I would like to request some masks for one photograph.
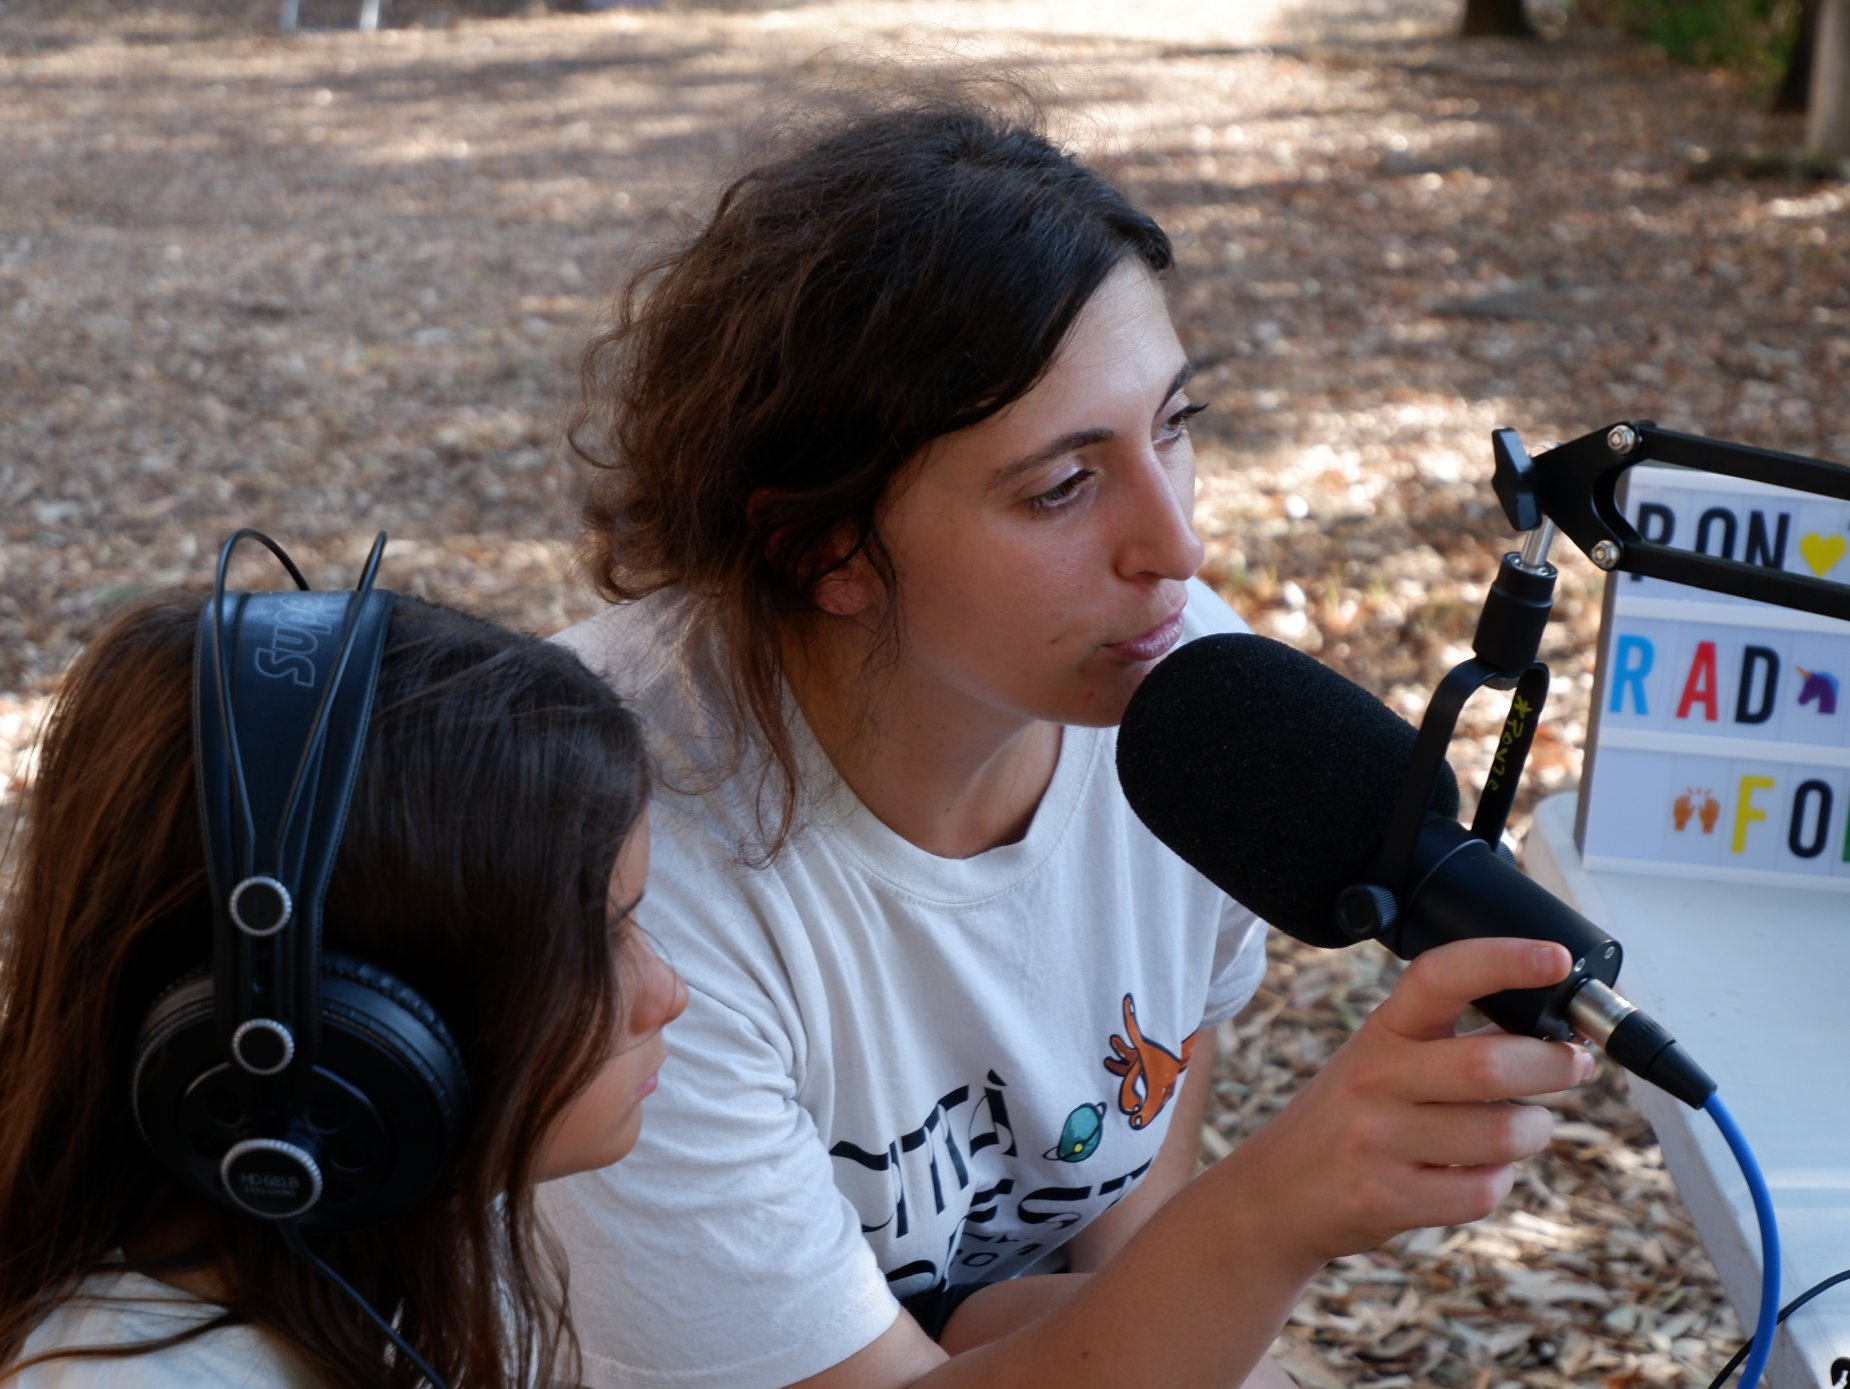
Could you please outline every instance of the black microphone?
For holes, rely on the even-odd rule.
[[[1368,692],[1295,648],[1257,635],[1221,634],[1188,642],[1154,666],[1130,701],[1118,734],[1117,768],[1126,799],[1153,834],[1216,885],[1276,927],[1311,945],[1340,948],[1372,935],[1405,960],[1452,939],[1509,936],[1560,942],[1575,963],[1566,979],[1548,988],[1504,991],[1474,1002],[1504,1030],[1558,1040],[1585,1035],[1627,1070],[1699,1109],[1716,1086],[1660,1026],[1611,989],[1623,955],[1619,943],[1517,869],[1500,845],[1495,849],[1457,823],[1457,780],[1446,765],[1400,882],[1371,881],[1411,760],[1417,731]]]

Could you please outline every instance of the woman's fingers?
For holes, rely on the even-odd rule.
[[[1553,943],[1497,938],[1452,943],[1424,953],[1406,969],[1390,996],[1252,1147],[1278,1163],[1282,1189],[1303,1188],[1303,1199],[1293,1202],[1293,1219],[1323,1257],[1371,1246],[1409,1228],[1476,1221],[1493,1211],[1513,1182],[1514,1165],[1547,1147],[1555,1122],[1549,1110],[1512,1100],[1564,1090],[1588,1078],[1593,1057],[1581,1047],[1489,1030],[1457,1036],[1457,1022],[1473,1000],[1507,990],[1546,987],[1565,978],[1572,965],[1567,950]]]
[[[1581,1045],[1516,1036],[1492,1029],[1428,1044],[1418,1079],[1418,1099],[1447,1105],[1538,1096],[1572,1088],[1591,1078],[1595,1068],[1594,1054]]]
[[[1408,1229],[1465,1224],[1485,1218],[1495,1210],[1513,1186],[1515,1170],[1511,1163],[1462,1167],[1429,1167],[1400,1173],[1391,1193],[1382,1192],[1380,1226],[1361,1247],[1377,1245]],[[1357,1194],[1366,1201],[1366,1189]]]
[[[1393,1153],[1361,1166],[1348,1196],[1355,1230],[1368,1232],[1350,1241],[1354,1248],[1378,1243],[1410,1228],[1473,1222],[1492,1213],[1511,1188],[1516,1164],[1546,1147],[1553,1129],[1553,1116],[1543,1108],[1513,1104],[1427,1106],[1421,1114],[1401,1126],[1394,1140]]]
[[[1564,979],[1573,964],[1568,951],[1558,944],[1513,938],[1487,938],[1454,942],[1427,951],[1414,960],[1400,978],[1390,996],[1376,1009],[1372,1022],[1411,1040],[1433,1040],[1452,1036],[1460,1017],[1475,999],[1506,990],[1544,987]]]
[[[1506,1103],[1426,1106],[1410,1120],[1400,1133],[1398,1155],[1403,1161],[1421,1166],[1446,1167],[1498,1166],[1520,1161],[1546,1149],[1554,1130],[1554,1115],[1542,1106]]]

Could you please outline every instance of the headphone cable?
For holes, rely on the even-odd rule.
[[[308,1246],[294,1222],[284,1222],[278,1227],[287,1246],[331,1283],[367,1317],[409,1361],[434,1389],[448,1389],[447,1385],[390,1323],[377,1312],[366,1299]]]
[[[1776,1324],[1783,1324],[1789,1317],[1816,1297],[1831,1288],[1850,1280],[1850,1269],[1846,1269],[1822,1280],[1788,1303],[1778,1313]],[[1747,1356],[1755,1343],[1751,1337],[1739,1347],[1731,1358],[1710,1384],[1709,1389],[1722,1389],[1735,1370]]]

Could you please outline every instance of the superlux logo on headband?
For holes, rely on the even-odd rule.
[[[253,664],[257,673],[272,679],[285,679],[300,687],[313,688],[317,677],[313,657],[322,637],[331,635],[335,627],[324,617],[325,607],[308,598],[282,598],[275,601],[282,614],[273,626],[268,639],[254,651]]]

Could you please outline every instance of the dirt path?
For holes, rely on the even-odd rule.
[[[555,448],[576,352],[636,248],[697,217],[754,119],[817,82],[891,80],[895,65],[945,58],[1028,72],[1054,92],[1054,119],[1158,214],[1178,241],[1177,318],[1214,409],[1201,420],[1207,572],[1258,627],[1309,648],[1413,714],[1465,645],[1507,528],[1489,492],[1488,430],[1511,424],[1539,443],[1630,417],[1814,455],[1850,459],[1850,285],[1844,188],[1689,181],[1691,150],[1794,138],[1738,89],[1593,31],[1538,45],[1453,42],[1454,0],[1183,4],[1176,0],[843,0],[446,19],[440,0],[399,0],[390,30],[276,36],[269,4],[111,5],[101,0],[7,0],[0,25],[0,786],[15,794],[31,725],[53,678],[96,615],[127,592],[204,575],[207,556],[233,524],[269,524],[328,582],[351,573],[373,528],[391,530],[390,581],[549,631],[594,606],[563,577],[572,481]],[[1284,1347],[1305,1386],[1706,1383],[1734,1332],[1648,1137],[1610,1080],[1566,1105],[1562,1143],[1530,1171],[1505,1217],[1468,1230],[1430,1232],[1333,1269],[1303,1306]],[[1231,1035],[1208,1154],[1277,1106],[1381,994],[1384,967],[1361,952],[1318,958],[1280,946],[1266,994]],[[1591,567],[1569,557],[1548,654],[1558,681],[1528,794],[1577,778],[1598,594]],[[1457,759],[1468,780],[1491,735],[1494,711],[1468,726]]]

